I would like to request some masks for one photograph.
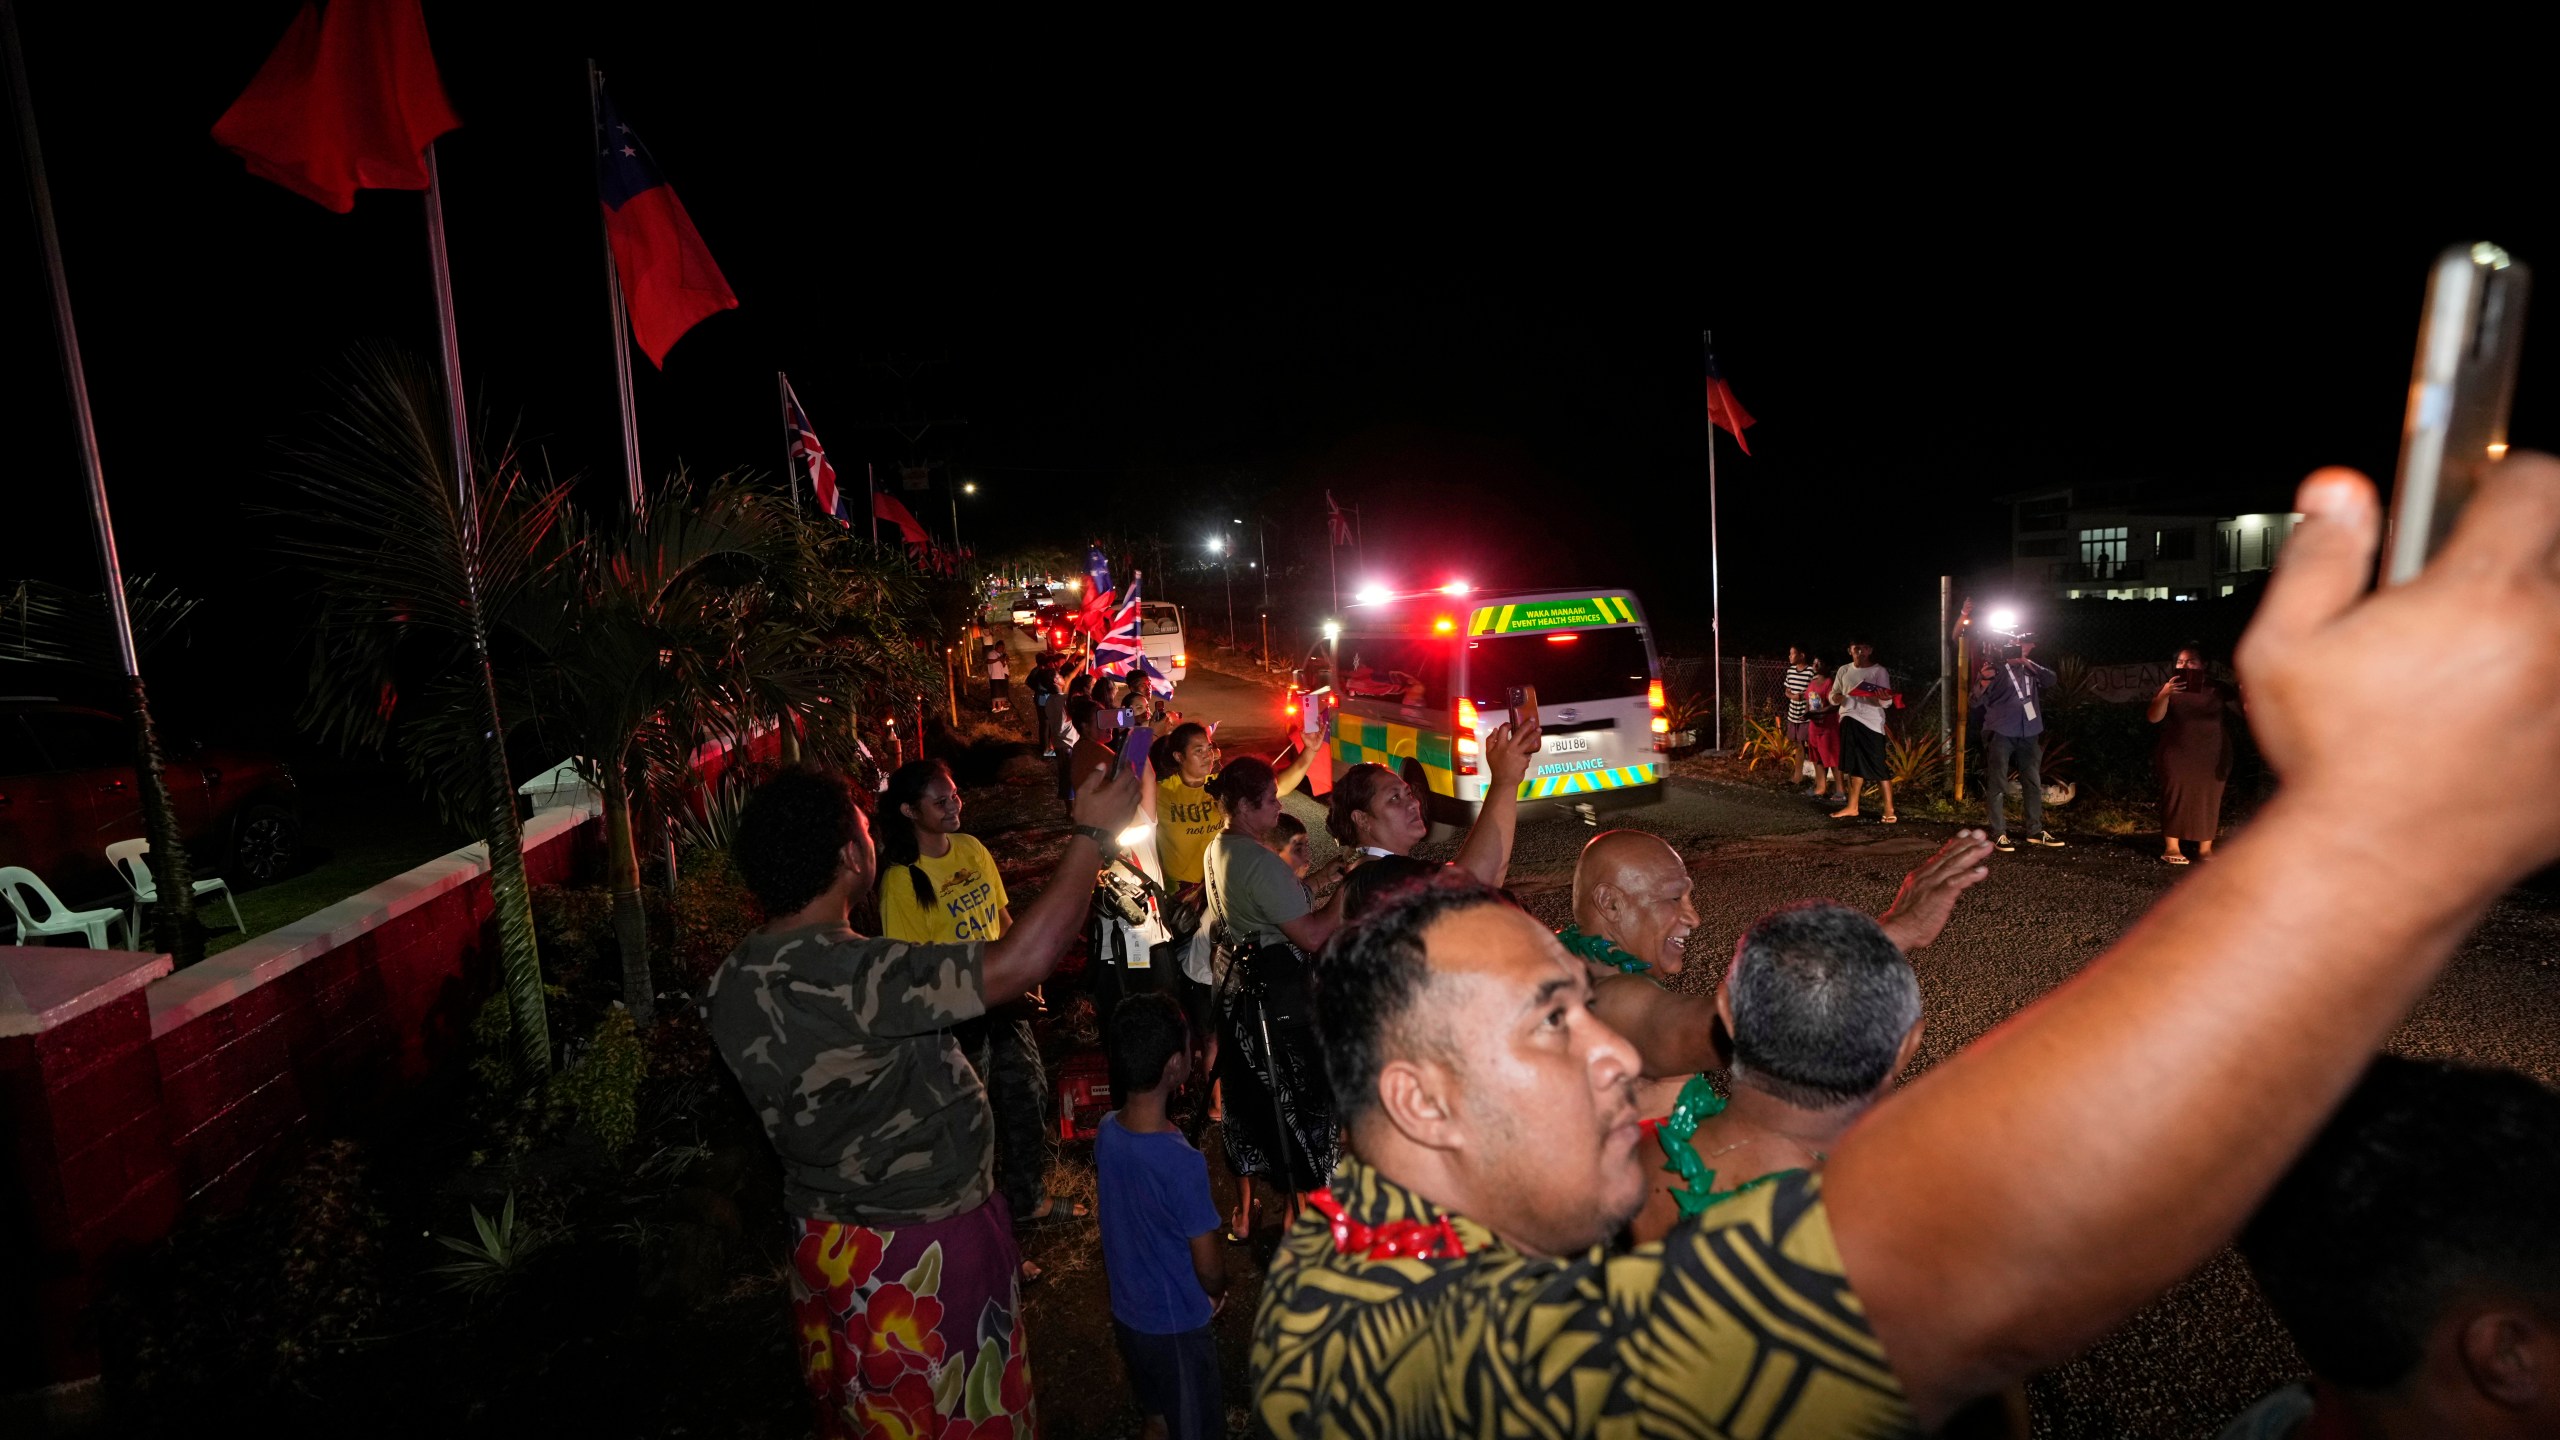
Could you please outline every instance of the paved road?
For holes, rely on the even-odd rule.
[[[2083,837],[2065,851],[1995,856],[1994,874],[1966,898],[1942,940],[1918,956],[1930,1026],[1918,1064],[1934,1064],[2067,978],[2121,934],[2181,873],[2154,860],[2151,844]],[[2207,1436],[2263,1391],[2302,1370],[2236,1259],[2224,1254],[2079,1360],[2037,1379],[2030,1391],[2040,1436]],[[1610,820],[1661,834],[1690,859],[1704,936],[1737,935],[1757,915],[1784,902],[1823,894],[1874,910],[1888,903],[1901,875],[1949,833],[1948,825],[1828,822],[1810,804],[1769,791],[1678,779],[1665,786],[1661,803]],[[2560,1085],[2560,901],[2522,893],[2501,904],[2391,1042],[2401,1052],[2510,1066]],[[1569,815],[1548,814],[1523,823],[1512,871],[1513,888],[1543,919],[1566,921],[1572,863],[1591,830]],[[1227,753],[1267,753],[1278,744],[1278,694],[1196,669],[1176,703],[1198,718],[1222,718]],[[1701,943],[1676,988],[1710,990],[1721,972],[1720,944]],[[1289,803],[1322,833],[1313,802],[1294,796]]]

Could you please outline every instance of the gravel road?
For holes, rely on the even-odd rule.
[[[2064,980],[2123,933],[2183,872],[2157,863],[2153,841],[2074,836],[2070,849],[1995,856],[1993,875],[1965,897],[1942,939],[1918,955],[1929,1029],[1917,1065],[1939,1061]],[[2236,1257],[2224,1253],[2078,1360],[2038,1378],[2029,1389],[2039,1436],[2206,1437],[2263,1391],[2303,1372]],[[1947,825],[1828,821],[1810,803],[1770,790],[1674,778],[1657,804],[1610,817],[1610,822],[1660,833],[1690,861],[1704,937],[1735,937],[1756,916],[1781,903],[1820,895],[1880,911],[1907,870],[1952,832]],[[2560,1081],[2560,905],[2544,894],[2520,892],[2501,903],[2390,1042],[2395,1051],[2517,1068],[2551,1085]],[[1540,917],[1560,926],[1567,919],[1572,865],[1593,830],[1569,815],[1545,814],[1523,821],[1512,867],[1512,887]],[[1195,718],[1224,718],[1219,735],[1228,753],[1269,753],[1281,733],[1277,694],[1247,682],[1195,669],[1176,702]],[[1719,979],[1728,942],[1702,939],[1676,989],[1706,991]],[[1288,802],[1321,836],[1320,809],[1300,795]]]

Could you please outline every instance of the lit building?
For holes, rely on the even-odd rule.
[[[2054,599],[2193,600],[2228,595],[2271,567],[2301,515],[2281,512],[2231,515],[2185,500],[2155,494],[2142,481],[2037,490],[2003,497],[2012,510],[2011,584],[2019,595],[2038,594]]]

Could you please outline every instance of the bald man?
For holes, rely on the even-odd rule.
[[[1644,831],[1622,830],[1601,833],[1588,842],[1578,862],[1573,883],[1574,923],[1558,934],[1560,941],[1592,970],[1595,1013],[1635,1046],[1647,1081],[1676,1082],[1697,1071],[1722,1067],[1714,995],[1672,993],[1660,979],[1683,972],[1687,944],[1700,919],[1691,899],[1694,882],[1685,863],[1666,841]],[[1902,882],[1895,900],[1877,921],[1905,955],[1933,942],[1949,920],[1957,897],[1988,874],[1989,840],[1981,830],[1960,830]]]

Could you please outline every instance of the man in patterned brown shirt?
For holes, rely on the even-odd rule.
[[[2560,712],[2560,463],[2520,453],[2490,468],[2446,550],[2416,582],[2369,594],[2381,518],[2371,482],[2347,470],[2318,471],[2298,491],[2299,526],[2238,655],[2261,747],[2286,784],[2212,869],[2181,884],[2111,950],[1997,1030],[1879,1103],[1840,1143],[1819,1176],[1795,1174],[1681,1222],[1664,1241],[1613,1258],[1601,1247],[1644,1196],[1631,1047],[1590,1013],[1587,969],[1499,895],[1447,877],[1384,906],[1336,939],[1318,976],[1328,1066],[1356,1153],[1285,1241],[1258,1313],[1252,1369],[1258,1420],[1277,1435],[1884,1435],[1940,1424],[1961,1406],[2087,1345],[2228,1242],[2499,893],[2559,854],[2560,727],[2516,720]],[[2455,711],[2406,706],[2411,688],[2463,688]],[[2523,779],[2487,797],[2470,780],[2484,770]]]

